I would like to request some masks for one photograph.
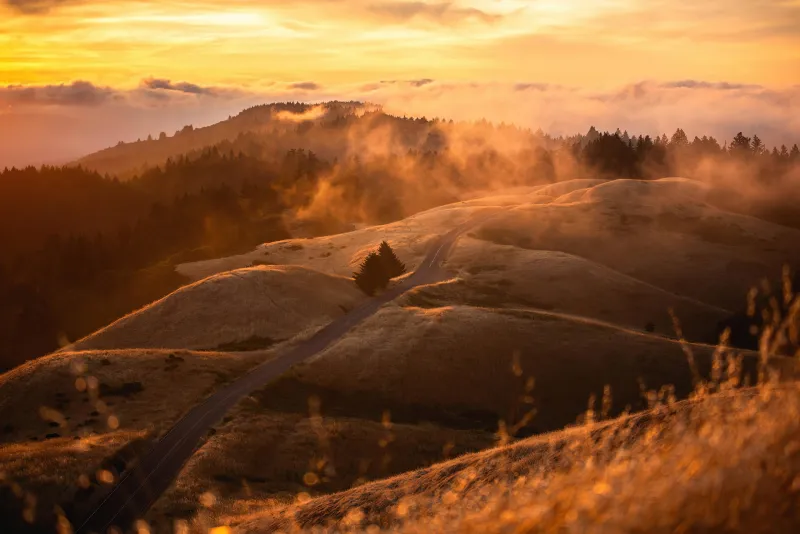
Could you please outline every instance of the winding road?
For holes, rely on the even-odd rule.
[[[470,228],[497,214],[494,209],[487,213],[483,212],[434,240],[422,262],[414,273],[395,286],[376,297],[370,299],[321,329],[310,338],[283,354],[258,366],[237,380],[223,387],[192,409],[181,419],[126,473],[93,511],[76,522],[76,534],[96,532],[105,534],[112,525],[124,530],[143,517],[150,507],[171,484],[211,428],[221,420],[227,412],[245,396],[277,379],[295,365],[316,355],[338,340],[356,326],[377,312],[380,307],[415,287],[436,282],[443,278],[442,263],[448,256],[458,237]]]

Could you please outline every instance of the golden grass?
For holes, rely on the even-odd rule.
[[[730,316],[731,312],[684,296],[679,296],[586,259],[567,253],[549,250],[530,250],[462,237],[448,259],[447,268],[456,272],[456,277],[446,283],[420,287],[400,299],[400,303],[430,307],[458,304],[468,304],[486,307],[523,307],[564,313],[607,322],[631,329],[643,331],[650,327],[652,332],[668,336],[675,336],[670,308],[684,326],[684,335],[693,340],[715,343],[717,335],[716,328],[719,321]]]
[[[416,267],[432,238],[448,231],[486,207],[510,208],[474,231],[481,240],[543,251],[559,251],[582,257],[595,263],[676,294],[694,298],[714,306],[730,309],[738,307],[750,286],[766,275],[778,276],[783,263],[800,263],[800,252],[792,245],[800,240],[800,232],[745,216],[722,211],[704,203],[702,184],[686,179],[663,179],[648,181],[622,180],[603,182],[595,180],[577,180],[519,191],[496,191],[484,197],[434,208],[398,222],[315,239],[297,239],[262,245],[248,254],[180,265],[177,271],[195,280],[218,273],[251,265],[253,261],[306,266],[320,271],[348,277],[367,253],[386,238],[410,270]]]
[[[297,266],[260,266],[218,274],[184,287],[88,336],[64,350],[140,348],[176,348],[208,350],[253,338],[260,338],[267,344],[287,340],[303,332],[321,327],[361,302],[364,296],[348,278],[330,275]]]
[[[796,360],[782,373],[769,366],[774,354],[794,349],[800,357],[800,300],[793,293],[787,269],[784,273],[785,315],[775,308],[761,335],[758,387],[741,389],[741,359],[725,345],[725,336],[715,351],[710,378],[698,381],[690,400],[677,402],[670,392],[650,391],[646,395],[650,409],[642,413],[604,422],[610,401],[605,395],[597,410],[591,403],[585,417],[588,425],[516,442],[340,493],[280,506],[272,502],[259,512],[252,507],[237,516],[216,516],[217,524],[232,525],[239,534],[279,529],[284,532],[376,532],[384,529],[404,533],[441,532],[562,532],[617,533],[663,532],[778,533],[798,531],[800,525],[800,383],[796,382]]]
[[[114,480],[113,466],[107,461],[121,450],[133,443],[145,444],[149,438],[147,431],[119,430],[77,439],[69,438],[52,439],[45,442],[15,443],[0,445],[0,491],[11,492],[5,496],[10,499],[0,504],[0,520],[7,531],[15,531],[13,525],[25,525],[35,520],[40,521],[53,511],[55,506],[76,501],[76,495],[83,493],[90,496],[92,487],[104,486],[108,489]]]
[[[619,414],[628,407],[635,410],[646,407],[641,391],[673,385],[678,397],[684,397],[693,391],[696,382],[684,350],[691,349],[699,372],[708,374],[715,348],[711,345],[683,344],[679,341],[628,330],[602,323],[523,309],[490,309],[462,306],[428,309],[391,306],[385,307],[315,359],[296,368],[293,374],[303,383],[344,392],[369,393],[388,400],[432,407],[444,407],[457,412],[476,412],[495,421],[502,418],[512,424],[519,422],[526,410],[519,410],[520,399],[529,397],[537,415],[526,428],[536,432],[551,431],[572,423],[585,411],[590,395],[600,400],[606,386],[610,386],[612,398],[611,414]],[[534,379],[533,391],[526,392],[528,379]],[[756,358],[752,353],[748,358],[754,365]]]
[[[322,494],[343,490],[362,483],[429,465],[448,457],[483,449],[495,442],[493,433],[451,429],[433,425],[393,424],[387,412],[385,421],[379,422],[353,417],[327,416],[267,411],[249,406],[252,401],[245,400],[193,456],[169,490],[157,502],[146,518],[154,528],[165,528],[177,517],[197,516],[196,520],[239,509],[246,502],[291,502],[299,493]]]
[[[285,506],[273,506],[266,512],[216,518],[219,524],[230,524],[238,534],[270,531],[276,527],[285,532],[298,532],[315,527],[314,532],[369,531],[378,526],[395,532],[589,532],[593,533],[642,532],[793,532],[800,526],[797,510],[800,480],[800,388],[794,384],[777,388],[770,386],[734,394],[728,393],[660,408],[650,413],[590,427],[573,429],[472,455],[345,492]]]
[[[269,354],[261,354],[258,358],[220,353],[145,349],[139,350],[60,352],[34,360],[0,376],[0,420],[4,426],[1,443],[42,441],[49,434],[56,434],[60,437],[86,437],[118,430],[145,430],[157,435],[168,428],[187,411],[224,383],[242,374]]]
[[[192,513],[201,504],[194,530],[230,523],[238,532],[293,531],[329,524],[330,531],[376,527],[412,532],[594,532],[753,531],[800,526],[791,513],[796,502],[800,388],[767,386],[710,397],[702,384],[693,402],[672,403],[698,386],[697,374],[719,373],[714,346],[670,341],[665,308],[675,308],[684,325],[704,331],[729,307],[737,307],[754,278],[800,255],[792,246],[799,233],[716,210],[693,198],[694,185],[678,179],[652,182],[577,183],[460,203],[430,210],[399,223],[313,240],[293,240],[264,246],[250,254],[180,267],[196,276],[259,261],[300,264],[347,276],[366,250],[386,238],[412,269],[423,255],[430,238],[487,206],[520,206],[492,220],[458,246],[446,267],[460,271],[457,279],[420,289],[389,305],[292,375],[301,392],[331,391],[353,396],[365,405],[387,403],[472,418],[478,431],[460,431],[417,422],[393,424],[394,440],[381,447],[388,428],[357,411],[326,418],[330,435],[322,439],[317,418],[298,413],[289,397],[264,404],[283,390],[272,384],[244,403],[191,460],[151,514],[162,529],[170,515]],[[7,424],[0,468],[65,492],[67,482],[23,468],[40,453],[46,468],[57,468],[58,456],[70,452],[69,439],[57,437],[43,443],[18,443],[52,434],[121,444],[137,435],[155,436],[223,382],[241,374],[270,352],[242,355],[151,350],[64,352],[38,360],[0,377],[0,420]],[[351,281],[297,267],[262,267],[218,275],[183,289],[84,340],[104,346],[214,346],[258,336],[301,336],[340,312],[340,299],[360,299]],[[499,438],[508,439],[506,431],[548,432],[598,415],[586,410],[589,397],[604,418],[666,399],[669,405],[641,415],[555,432],[314,499],[311,494],[342,490],[360,476],[360,461],[393,446],[397,463],[367,478],[415,468],[439,457],[442,438],[476,448],[489,443],[485,422],[501,420]],[[319,317],[302,312],[321,293]],[[111,388],[113,400],[96,397],[101,383]],[[656,335],[640,331],[652,321]],[[325,468],[335,462],[336,478]]]
[[[473,233],[479,238],[494,243],[542,251],[560,251],[581,257],[678,295],[688,296],[711,305],[734,310],[740,306],[750,287],[765,276],[772,278],[779,277],[783,264],[800,264],[800,250],[793,244],[800,241],[800,232],[749,217],[722,211],[703,203],[701,197],[693,197],[694,184],[689,181],[658,180],[645,182],[617,180],[584,190],[579,190],[548,204],[524,204],[489,220]]]

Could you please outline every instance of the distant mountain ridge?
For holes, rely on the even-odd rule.
[[[245,109],[238,114],[218,123],[206,127],[198,128],[188,125],[170,135],[163,131],[155,137],[128,143],[120,142],[116,145],[82,157],[72,163],[98,172],[126,179],[146,169],[166,163],[167,159],[211,146],[249,132],[257,132],[267,129],[276,129],[281,123],[287,128],[298,123],[285,118],[298,117],[304,122],[323,118],[331,120],[348,115],[356,115],[361,112],[380,110],[378,106],[355,101],[349,102],[333,101],[319,104],[313,104],[289,102],[265,104]],[[312,110],[320,110],[319,115],[308,115]]]

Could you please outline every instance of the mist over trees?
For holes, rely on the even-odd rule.
[[[9,169],[0,172],[0,344],[0,369],[58,348],[59,340],[74,340],[166,294],[185,282],[173,269],[178,263],[241,252],[263,242],[291,237],[291,223],[301,220],[313,235],[342,231],[351,223],[385,223],[483,191],[506,186],[538,185],[571,178],[657,178],[676,175],[705,180],[717,189],[712,199],[721,207],[800,228],[797,186],[800,175],[800,149],[796,146],[766,147],[757,135],[741,132],[724,141],[705,136],[691,138],[680,128],[671,137],[602,132],[593,127],[584,135],[557,137],[511,125],[392,116],[354,101],[314,106],[296,103],[256,106],[207,129],[187,126],[171,137],[163,132],[155,139],[123,144],[83,158],[80,166]],[[405,270],[397,258],[390,277]]]

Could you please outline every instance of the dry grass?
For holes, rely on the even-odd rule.
[[[252,252],[226,258],[181,264],[176,268],[180,274],[196,280],[218,273],[252,265],[254,261],[278,265],[300,265],[323,272],[348,277],[355,271],[368,252],[372,251],[385,239],[410,271],[414,270],[425,255],[431,240],[451,230],[487,208],[513,205],[521,201],[539,202],[543,199],[534,193],[512,197],[504,197],[501,193],[472,201],[460,202],[421,212],[398,222],[364,228],[341,234],[310,239],[293,239],[261,245]]]
[[[729,309],[739,309],[749,288],[763,277],[778,278],[784,264],[800,265],[800,250],[793,244],[800,241],[800,232],[749,217],[722,211],[702,202],[702,196],[696,194],[696,183],[684,180],[660,180],[645,182],[618,180],[569,194],[549,204],[522,204],[517,208],[491,219],[474,233],[480,238],[495,243],[542,251],[561,251],[581,257],[678,295],[689,296],[711,305]]]
[[[496,244],[464,237],[458,243],[447,262],[448,268],[457,272],[457,277],[447,283],[419,288],[399,301],[419,306],[434,307],[456,304],[468,304],[486,307],[521,307],[552,311],[594,319],[641,331],[651,328],[652,332],[668,336],[675,335],[670,308],[684,326],[684,335],[691,340],[715,343],[717,339],[716,327],[719,321],[730,316],[731,312],[693,299],[674,294],[578,256],[552,250],[530,250]]]
[[[519,191],[497,191],[485,197],[435,208],[398,222],[315,239],[298,239],[263,245],[250,253],[234,257],[184,264],[177,269],[182,274],[196,280],[220,272],[251,265],[253,261],[299,265],[342,276],[349,276],[368,251],[385,238],[411,270],[423,257],[430,239],[445,232],[487,207],[503,206],[511,209],[485,223],[474,233],[481,239],[498,244],[543,251],[559,251],[575,255],[675,294],[697,299],[715,307],[734,309],[741,304],[749,287],[765,276],[777,277],[784,263],[800,264],[800,252],[792,245],[800,240],[800,232],[748,217],[719,210],[704,202],[705,189],[698,182],[682,179],[664,179],[649,181],[621,180],[606,182],[595,180],[576,180]]]
[[[301,333],[323,326],[360,302],[364,297],[349,278],[328,275],[298,266],[259,266],[219,274],[184,287],[88,336],[64,350],[139,348],[178,348],[208,350],[256,338],[276,342],[289,339]]]
[[[200,512],[195,521],[201,521],[210,512],[241,510],[244,502],[291,502],[298,493],[321,494],[344,490],[372,479],[377,479],[429,465],[448,457],[483,449],[496,441],[491,433],[450,429],[430,424],[424,425],[396,424],[391,422],[389,413],[383,422],[355,418],[255,410],[247,399],[187,463],[173,486],[162,496],[148,515],[151,527],[165,529],[177,517],[190,517]],[[210,495],[214,496],[210,510],[204,510]]]
[[[715,352],[710,378],[699,381],[689,401],[676,402],[671,392],[651,391],[646,394],[650,408],[643,413],[604,422],[611,409],[607,395],[597,408],[590,403],[584,427],[572,428],[499,447],[333,495],[281,505],[266,502],[262,511],[251,509],[237,516],[215,516],[217,524],[233,525],[239,534],[279,529],[285,532],[376,532],[384,529],[407,533],[436,532],[566,532],[619,533],[661,532],[778,533],[798,531],[800,525],[800,385],[797,381],[796,362],[771,356],[792,346],[800,358],[800,299],[793,294],[787,269],[783,290],[787,311],[783,315],[775,308],[761,335],[758,387],[741,389],[741,359],[722,342]],[[774,359],[790,372],[779,373],[769,366]]]
[[[145,451],[155,439],[194,406],[224,383],[242,374],[269,354],[262,353],[257,357],[205,352],[151,350],[61,352],[35,360],[0,376],[0,421],[3,425],[0,440],[0,472],[4,480],[0,487],[7,500],[0,508],[0,524],[10,529],[34,528],[27,522],[19,523],[30,499],[35,499],[34,517],[45,533],[54,520],[52,514],[55,505],[91,506],[125,469],[126,463]]]
[[[269,531],[277,527],[286,532],[299,532],[317,526],[315,532],[376,531],[381,527],[395,532],[609,532],[793,532],[800,526],[800,518],[797,514],[800,459],[800,389],[793,385],[777,389],[769,386],[737,394],[725,394],[661,408],[656,411],[606,424],[569,430],[472,455],[345,492],[239,516],[217,517],[218,524],[231,524],[239,534]]]
[[[56,505],[77,501],[76,497],[89,497],[98,486],[110,487],[115,467],[113,459],[116,454],[123,462],[128,458],[119,451],[129,450],[128,456],[145,445],[149,438],[147,431],[120,430],[83,438],[58,438],[44,442],[0,444],[0,502],[0,521],[6,532],[16,532],[34,522],[45,523]],[[107,478],[101,473],[109,473],[112,478]],[[104,481],[98,483],[98,477]]]
[[[192,407],[224,383],[242,374],[266,356],[262,354],[257,358],[221,353],[157,350],[144,350],[63,352],[37,359],[0,376],[0,420],[4,426],[1,443],[40,441],[55,433],[58,437],[83,438],[120,429],[152,432],[157,435],[168,428]]]
[[[699,372],[708,375],[715,347],[707,345],[684,345],[675,340],[628,330],[599,322],[522,309],[490,309],[462,306],[428,309],[394,306],[386,307],[313,360],[295,369],[295,376],[305,384],[351,393],[358,392],[378,396],[383,399],[470,414],[494,424],[500,418],[516,424],[521,417],[520,398],[529,397],[537,411],[534,419],[526,428],[528,432],[551,431],[572,423],[585,411],[589,397],[602,398],[605,386],[610,386],[613,399],[611,413],[618,414],[627,408],[640,409],[646,405],[641,394],[643,384],[647,390],[673,385],[677,397],[684,397],[694,390],[695,380],[684,349],[691,349]],[[536,380],[532,392],[526,393],[526,385],[529,378]],[[749,355],[752,370],[755,364],[755,355]]]
[[[35,361],[0,377],[0,418],[3,424],[0,470],[43,490],[44,502],[72,489],[79,467],[61,459],[83,443],[93,443],[84,464],[93,466],[121,446],[157,435],[223,382],[237,376],[274,351],[240,355],[159,350],[155,347],[250,348],[270,340],[298,339],[362,299],[347,275],[367,251],[386,238],[412,270],[431,239],[490,205],[513,207],[460,242],[447,264],[458,278],[419,289],[388,306],[287,378],[246,399],[194,456],[151,514],[159,528],[202,507],[192,526],[200,532],[216,524],[235,524],[240,532],[305,529],[330,523],[329,530],[365,529],[370,525],[410,532],[669,532],[791,530],[797,518],[783,513],[796,503],[800,388],[765,385],[745,393],[727,391],[710,397],[697,377],[718,373],[714,346],[674,341],[667,308],[674,308],[692,339],[704,339],[712,324],[743,302],[743,294],[759,276],[777,273],[785,260],[800,260],[800,233],[708,207],[693,181],[662,180],[651,182],[575,182],[511,192],[428,210],[401,222],[313,240],[293,240],[264,246],[246,255],[181,266],[181,272],[198,278],[258,261],[306,266],[248,268],[212,277],[182,289],[79,342],[79,347],[154,347],[149,350],[63,352]],[[500,419],[498,435],[505,442],[509,432],[543,433],[598,416],[586,410],[589,398],[604,418],[647,407],[656,397],[669,403],[657,411],[539,436],[330,495],[313,496],[347,488],[358,480],[411,470],[441,458],[445,443],[456,442],[455,454],[487,446]],[[324,419],[307,413],[307,398],[323,398]],[[63,478],[26,465],[39,459],[46,470],[64,467]],[[379,415],[385,407],[393,414],[390,429]],[[689,403],[673,403],[694,391],[699,395]],[[756,369],[756,354],[743,354],[751,368]],[[655,333],[641,332],[651,322]]]

